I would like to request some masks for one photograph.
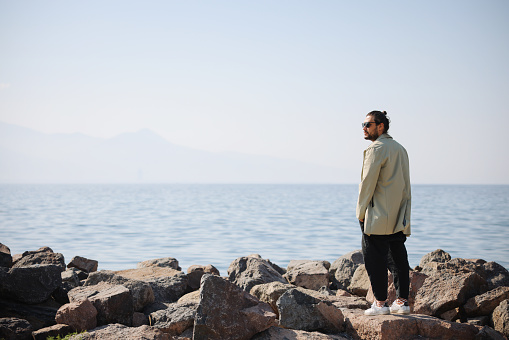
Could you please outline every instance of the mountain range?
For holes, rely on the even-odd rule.
[[[0,122],[0,183],[235,183],[339,183],[346,173],[340,169],[317,165],[300,161],[232,152],[212,152],[175,145],[148,129],[118,135],[107,139],[91,137],[81,134],[47,134],[23,127]]]

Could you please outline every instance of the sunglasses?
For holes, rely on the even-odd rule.
[[[372,123],[377,124],[379,123],[373,122],[363,122],[362,124],[362,128],[368,128],[370,127]]]

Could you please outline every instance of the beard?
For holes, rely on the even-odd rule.
[[[375,141],[379,136],[379,134],[377,130],[374,130],[373,133],[370,133],[366,131],[367,134],[365,135],[364,139],[367,140]]]

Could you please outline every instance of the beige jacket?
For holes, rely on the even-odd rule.
[[[364,234],[385,235],[392,234],[402,231],[409,237],[410,233],[411,191],[409,173],[409,162],[406,150],[388,134],[383,134],[364,151],[364,157],[356,213],[358,220],[364,220]]]

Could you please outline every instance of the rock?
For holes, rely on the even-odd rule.
[[[250,291],[255,285],[274,282],[288,283],[286,279],[279,273],[265,260],[253,257],[240,257],[231,263],[228,269],[229,280],[237,285],[246,291]]]
[[[423,269],[428,263],[433,262],[440,263],[444,263],[451,260],[451,255],[441,249],[438,249],[425,255],[421,258],[419,265]]]
[[[272,327],[256,335],[251,340],[290,340],[288,339],[297,340],[349,340],[349,338],[338,335],[330,335],[317,332],[308,332],[300,330],[286,329],[278,327]]]
[[[130,327],[120,324],[110,324],[95,329],[89,332],[71,336],[69,340],[116,340],[120,339],[125,340],[171,340],[168,335],[153,327],[145,325],[138,327]]]
[[[194,302],[198,304],[200,301],[200,292],[198,291],[194,291],[184,295],[180,298],[179,298],[177,302],[179,303],[190,302]]]
[[[133,306],[135,311],[141,311],[146,306],[152,304],[155,300],[154,293],[152,287],[149,283],[138,280],[128,278],[118,275],[111,271],[101,271],[90,273],[88,278],[85,282],[84,286],[92,286],[103,282],[113,284],[121,285],[127,288],[131,293],[133,300]]]
[[[336,296],[344,296],[348,297],[353,296],[350,293],[345,290],[342,289],[338,289],[336,292]]]
[[[12,267],[17,267],[15,268],[30,266],[40,264],[50,264],[55,265],[60,267],[62,272],[66,268],[65,263],[64,256],[60,253],[54,253],[52,249],[48,247],[42,247],[35,251],[27,251],[22,254],[22,257],[15,262]]]
[[[213,266],[209,264],[209,265],[205,266],[195,265],[190,266],[187,271],[188,282],[188,286],[189,286],[191,290],[195,290],[199,289],[201,278],[205,273],[216,275],[220,275],[219,271]]]
[[[198,308],[198,304],[193,302],[189,302],[185,303],[172,303],[167,309],[158,311],[150,314],[151,325],[156,328],[172,336],[176,336],[182,334],[185,330],[193,327],[197,308]]]
[[[80,285],[80,279],[78,275],[78,270],[74,268],[69,268],[61,273],[62,282],[66,282],[70,283],[73,287],[76,287]]]
[[[215,339],[228,340],[247,340],[252,338],[256,334],[276,325],[276,316],[272,311],[269,305],[260,301],[234,284],[218,276],[206,274],[202,277],[200,292],[200,301],[195,318],[193,338],[195,340]]]
[[[91,301],[86,298],[82,300],[78,300],[68,304],[64,305],[60,308],[56,314],[55,321],[59,324],[64,324],[70,326],[73,331],[81,332],[87,330],[91,330],[97,326],[97,322],[96,317],[98,313]]]
[[[279,319],[279,312],[276,303],[280,296],[288,290],[297,287],[291,284],[285,284],[277,281],[273,282],[254,286],[251,290],[250,294],[256,297],[261,301],[269,304],[276,315]]]
[[[28,321],[22,319],[14,318],[0,318],[0,339],[11,340],[28,340],[32,339],[32,333],[33,329],[31,325]]]
[[[371,286],[368,274],[365,268],[364,264],[357,267],[351,280],[348,290],[354,294],[360,296],[366,296],[368,291]]]
[[[119,323],[130,326],[132,322],[132,316],[134,312],[133,303],[133,299],[129,289],[121,285],[114,285],[107,283],[100,283],[96,285],[80,287],[75,288],[69,292],[69,298],[71,303],[88,298],[98,312],[97,317],[97,321],[98,325],[102,325],[114,323]]]
[[[441,314],[440,317],[440,318],[450,322],[458,320],[460,317],[460,308],[458,307],[455,308]]]
[[[476,340],[506,340],[508,339],[492,328],[487,326],[484,326],[474,338]]]
[[[149,321],[148,317],[144,314],[139,312],[134,312],[133,314],[132,327],[138,327],[144,325],[149,325]]]
[[[410,279],[410,286],[408,302],[412,309],[415,303],[415,298],[419,290],[422,286],[425,280],[428,276],[425,274],[415,271],[410,271],[409,275]],[[392,273],[388,272],[388,296],[387,294],[389,304],[391,304],[397,297],[395,286],[393,281],[393,277]],[[375,299],[371,285],[366,296],[366,300],[371,303],[373,303]]]
[[[61,277],[61,267],[50,264],[39,264],[22,267],[17,267],[9,268],[0,267],[0,298],[12,299],[23,303],[32,304],[40,303],[48,299],[56,288],[62,284]]]
[[[492,317],[494,328],[497,331],[501,333],[507,337],[509,337],[509,300],[504,300],[497,306],[493,312]]]
[[[4,267],[9,268],[12,266],[12,258],[10,250],[7,246],[1,243],[0,244],[0,267]]]
[[[472,273],[455,274],[445,271],[438,274],[432,275],[425,279],[424,283],[417,293],[415,300],[414,311],[416,313],[435,316],[439,316],[445,312],[460,306],[464,304],[469,298],[479,294],[483,290],[486,285],[486,281],[477,274]]]
[[[457,339],[466,340],[473,339],[478,332],[478,329],[472,325],[453,322],[449,322],[429,316],[412,314],[407,316],[391,315],[365,316],[362,310],[354,310],[348,309],[343,311],[345,318],[346,328],[346,332],[354,337],[354,339],[372,339],[383,340],[406,339],[433,339],[450,340]]]
[[[312,290],[301,288],[294,288],[283,293],[277,302],[280,318],[279,317],[281,327],[309,331],[320,331],[334,333],[340,332],[344,330],[344,320],[343,315],[340,309],[336,307],[322,295]]]
[[[332,301],[333,305],[342,310],[346,308],[347,309],[360,309],[364,310],[370,308],[371,304],[367,302],[364,298],[355,296],[345,297],[347,296],[337,296],[333,298],[328,298],[328,300]]]
[[[330,263],[323,263],[327,261],[291,261],[284,276],[288,281],[291,284],[301,287],[314,290],[318,290],[322,287],[328,287],[329,283],[329,274],[328,267],[330,267]]]
[[[35,330],[51,326],[55,324],[55,316],[61,305],[49,299],[43,303],[34,305],[29,305],[13,301],[5,300],[0,300],[0,317],[12,317],[25,320],[29,322]]]
[[[75,256],[67,266],[69,268],[76,268],[88,273],[94,272],[97,271],[98,265],[98,261],[89,259],[83,257],[77,256]]]
[[[72,330],[70,326],[63,324],[59,324],[40,329],[31,333],[34,340],[47,340],[48,337],[52,337],[54,338],[58,337],[62,338],[66,336],[68,334],[72,332]]]
[[[330,267],[331,289],[341,289],[345,290],[348,289],[355,271],[359,265],[364,264],[364,259],[361,250],[355,250],[344,255],[335,260]]]
[[[507,269],[496,262],[487,262],[482,266],[486,274],[486,280],[488,284],[488,289],[490,290],[495,288],[499,286],[509,286],[509,272]]]
[[[468,318],[466,322],[469,324],[477,326],[484,326],[489,324],[490,317],[488,316],[476,316],[478,317]]]
[[[179,266],[178,260],[174,258],[170,257],[165,257],[167,258],[163,258],[148,260],[144,261],[137,264],[137,268],[155,267],[159,267],[170,268],[180,271],[182,270]]]
[[[471,317],[474,316],[490,315],[497,306],[504,300],[509,299],[509,287],[501,286],[485,293],[471,298],[465,303],[464,308],[466,315]]]
[[[451,260],[443,263],[433,262],[428,264],[422,268],[421,272],[427,275],[431,275],[445,271],[448,271],[452,273],[457,274],[473,272],[479,274],[482,278],[486,278],[486,274],[482,264],[460,258],[455,258]]]

